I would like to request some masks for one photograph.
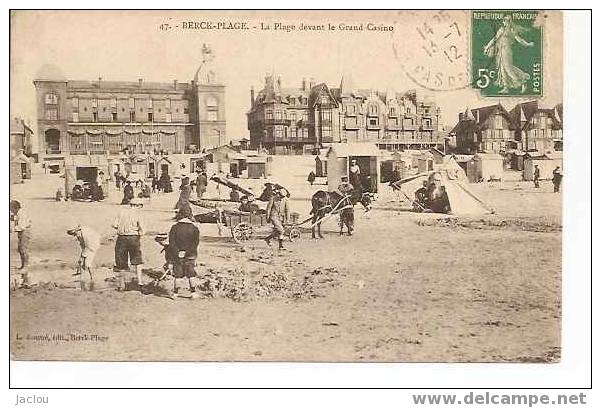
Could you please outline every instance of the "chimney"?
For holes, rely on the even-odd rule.
[[[306,78],[302,78],[302,90],[305,91],[306,91],[306,87],[307,83],[306,82]]]
[[[281,88],[281,78],[278,74],[277,81],[278,88]]]
[[[251,108],[254,105],[255,95],[254,87],[251,86],[250,92],[251,100]]]
[[[102,77],[98,77],[98,88],[100,88],[102,79]]]
[[[142,87],[143,79],[141,78],[138,79],[139,87]]]
[[[173,86],[174,90],[177,90],[178,80],[176,79],[174,80],[173,81]]]
[[[461,111],[459,114],[459,121],[462,121],[464,119],[464,115]]]
[[[313,86],[315,85],[314,81],[315,82],[314,78],[312,76],[309,81],[309,89],[313,88]]]

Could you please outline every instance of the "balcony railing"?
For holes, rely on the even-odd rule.
[[[379,130],[381,128],[380,124],[367,124],[367,129],[370,130]]]
[[[436,127],[433,125],[422,125],[422,130],[427,131],[432,131],[436,130]]]
[[[269,119],[265,119],[264,122],[267,125],[288,125],[288,127],[291,123],[291,120],[289,119],[282,119],[273,118]]]
[[[60,148],[47,148],[46,150],[46,154],[61,154],[61,152]]]

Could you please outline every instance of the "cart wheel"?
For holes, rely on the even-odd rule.
[[[297,228],[292,228],[289,233],[288,235],[290,242],[293,242],[301,237],[301,233],[299,229]]]
[[[251,239],[253,235],[253,230],[252,226],[248,224],[243,222],[236,225],[231,228],[232,237],[236,243],[242,243]]]

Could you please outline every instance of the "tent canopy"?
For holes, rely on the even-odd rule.
[[[482,200],[468,187],[466,174],[453,158],[447,157],[443,163],[435,171],[421,173],[401,180],[397,185],[402,185],[402,189],[411,197],[413,197],[414,192],[422,186],[422,182],[428,178],[432,174],[437,173],[440,177],[441,183],[445,188],[449,199],[452,215],[478,215],[493,214],[495,211]]]

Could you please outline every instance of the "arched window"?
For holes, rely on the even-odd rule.
[[[46,104],[55,105],[58,103],[58,97],[56,94],[52,93],[47,93],[45,96],[45,102]]]
[[[377,105],[373,104],[370,104],[368,108],[368,111],[370,115],[377,115],[378,113],[378,109]]]

